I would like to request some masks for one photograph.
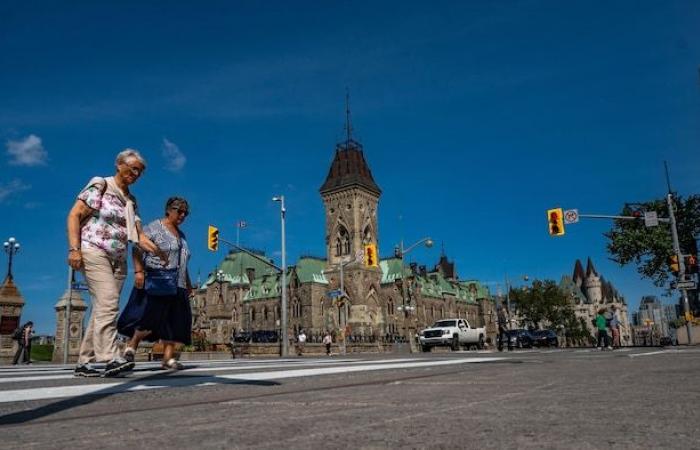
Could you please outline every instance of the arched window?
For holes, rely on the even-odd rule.
[[[350,237],[348,232],[344,226],[340,225],[338,231],[336,238],[336,256],[341,256],[345,255],[350,254],[351,245],[350,244]]]
[[[369,244],[373,242],[373,239],[371,227],[369,225],[364,228],[362,236],[363,242],[365,244]]]
[[[263,320],[266,321],[268,320],[268,309],[265,305],[263,308]]]
[[[250,311],[251,319],[252,322],[255,322],[256,318],[256,311],[255,307],[251,307]]]

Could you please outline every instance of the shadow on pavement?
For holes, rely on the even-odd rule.
[[[88,393],[31,409],[0,416],[0,426],[21,424],[75,408],[93,403],[116,394],[127,393],[136,386],[141,386],[145,389],[163,387],[167,388],[174,387],[186,387],[204,383],[218,384],[262,386],[276,386],[281,384],[273,381],[236,379],[224,379],[209,375],[188,375],[182,372],[178,372],[178,376],[172,377],[160,371],[157,373],[126,382],[117,386],[109,386],[102,390]],[[115,378],[116,381],[124,378]],[[162,382],[167,380],[166,385]]]

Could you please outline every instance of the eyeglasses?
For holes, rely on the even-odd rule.
[[[145,169],[142,167],[130,165],[126,163],[123,164],[130,170],[133,175],[140,176],[143,172]]]
[[[177,211],[178,215],[183,215],[186,217],[188,216],[189,212],[188,210],[184,209],[180,209],[176,207],[174,207],[170,210]]]

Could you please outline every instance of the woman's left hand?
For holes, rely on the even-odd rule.
[[[147,237],[142,233],[139,237],[139,247],[143,250],[154,255],[159,258],[165,263],[167,263],[168,259],[167,253],[158,247]]]

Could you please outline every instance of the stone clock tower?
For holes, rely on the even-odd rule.
[[[326,276],[330,279],[331,289],[337,289],[340,284],[340,263],[355,260],[358,254],[362,255],[366,244],[375,244],[379,250],[377,208],[381,190],[375,182],[365,158],[361,144],[352,139],[348,110],[346,123],[347,137],[345,142],[337,144],[334,158],[327,177],[320,189],[320,193],[324,203],[326,220],[325,237],[327,260]],[[379,332],[384,321],[379,294],[381,275],[379,268],[371,268],[357,262],[351,262],[344,267],[344,286],[349,298],[348,316],[347,321],[354,333],[367,335]]]

